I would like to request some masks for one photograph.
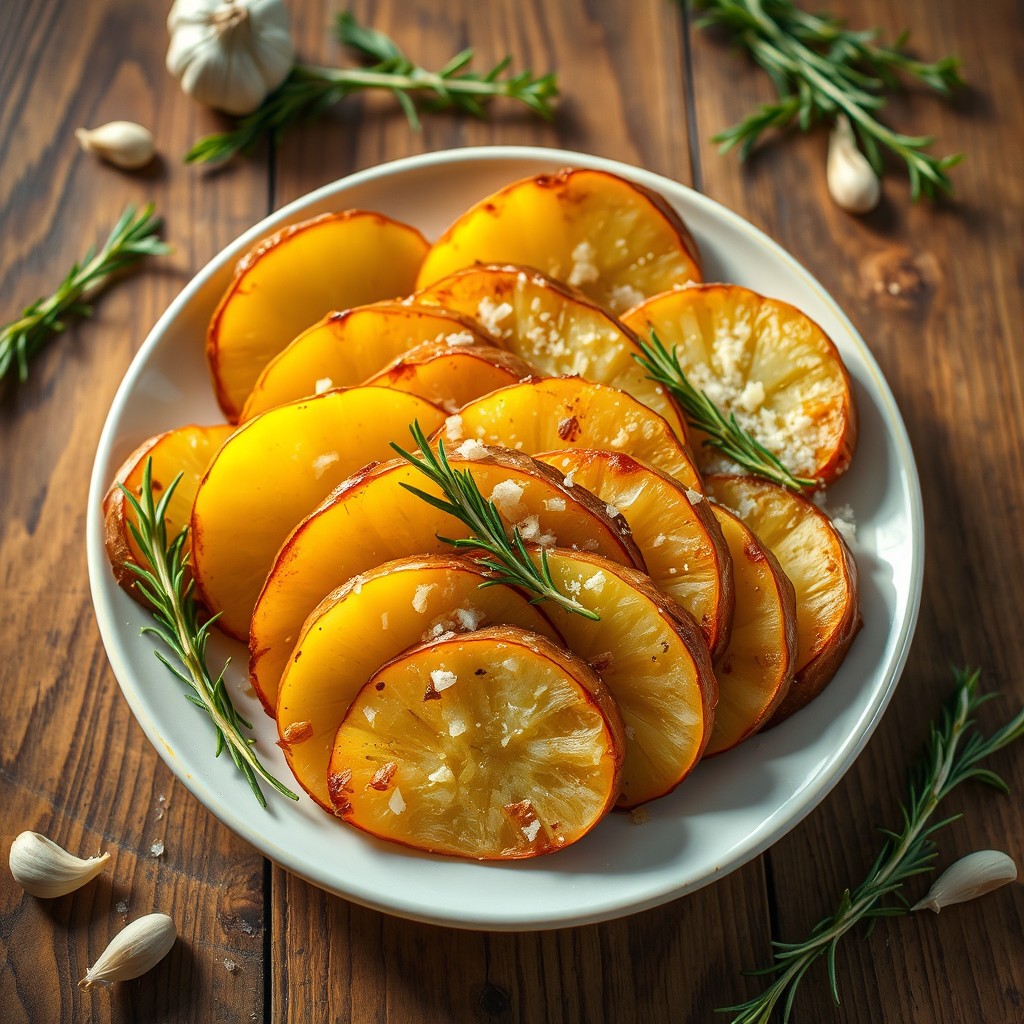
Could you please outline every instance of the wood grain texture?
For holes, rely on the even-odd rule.
[[[429,66],[472,44],[482,66],[511,52],[517,64],[558,71],[564,96],[557,122],[546,126],[509,104],[497,104],[489,122],[436,114],[414,135],[388,97],[352,97],[322,121],[295,129],[280,147],[212,173],[178,163],[189,142],[222,122],[184,98],[163,69],[165,7],[120,0],[14,0],[0,6],[0,318],[49,289],[91,242],[100,240],[127,201],[157,200],[176,254],[141,268],[102,299],[94,321],[77,326],[37,359],[28,385],[3,392],[0,408],[0,639],[6,714],[0,720],[0,856],[22,828],[41,830],[80,854],[110,849],[113,862],[98,882],[59,901],[33,901],[0,870],[0,1018],[12,1021],[249,1021],[526,1024],[711,1021],[715,1007],[753,995],[759,983],[738,973],[767,960],[770,938],[799,938],[868,867],[879,845],[873,824],[897,824],[905,772],[951,682],[950,663],[977,663],[1008,699],[984,709],[986,723],[1024,701],[1020,516],[1024,508],[1024,381],[1021,346],[1024,188],[1017,155],[1024,117],[1016,59],[1024,28],[1016,0],[990,0],[984,11],[950,1],[834,0],[833,10],[892,33],[910,23],[921,55],[960,52],[973,88],[952,106],[911,91],[890,108],[898,126],[935,133],[939,151],[966,150],[953,204],[911,207],[900,175],[889,175],[884,206],[862,221],[838,212],[825,195],[823,135],[772,143],[745,168],[707,140],[772,92],[762,73],[713,34],[695,31],[669,2],[358,0],[352,9]],[[132,356],[167,303],[212,254],[270,210],[346,173],[397,157],[451,147],[502,142],[563,146],[622,159],[694,184],[768,231],[819,277],[865,336],[893,387],[916,449],[925,497],[929,552],[920,627],[903,681],[872,743],[823,806],[761,859],[693,896],[617,922],[544,933],[474,933],[404,922],[333,898],[266,862],[220,825],[174,781],[131,717],[105,660],[89,600],[83,542],[88,475],[107,407]],[[1024,886],[933,916],[882,922],[869,940],[848,939],[840,959],[841,1008],[832,1006],[822,970],[811,970],[798,998],[793,1022],[1024,1022]],[[111,992],[80,994],[75,983],[122,924],[154,909],[174,915],[182,940],[154,973]],[[1019,800],[969,786],[951,802],[966,818],[941,835],[940,867],[974,848],[993,847],[1024,859],[1024,810]],[[163,160],[140,175],[125,175],[77,152],[72,130],[115,118],[137,119],[155,129]],[[301,56],[326,63],[350,59],[329,39],[333,3],[291,3]],[[1024,755],[1011,750],[993,763],[1018,794],[1024,786]]]
[[[1024,638],[1017,624],[1024,546],[1015,525],[1024,502],[1021,436],[1022,413],[1021,274],[1024,258],[1020,226],[1024,189],[1012,143],[1024,129],[1018,64],[1008,40],[1021,38],[1021,6],[1007,0],[986,5],[984,19],[959,4],[859,2],[831,5],[858,26],[882,25],[890,38],[910,24],[916,50],[928,60],[950,52],[961,55],[971,88],[951,105],[913,91],[891,103],[889,117],[906,132],[935,134],[935,152],[964,151],[968,158],[953,171],[955,203],[910,205],[905,177],[894,167],[885,180],[883,205],[865,219],[849,217],[829,202],[824,182],[825,135],[770,141],[746,167],[718,153],[708,138],[772,95],[763,73],[711,33],[693,30],[690,38],[701,180],[707,193],[761,226],[818,276],[852,318],[881,365],[905,418],[919,467],[924,498],[927,553],[922,612],[911,657],[892,704],[866,751],[822,807],[768,853],[776,939],[795,940],[834,909],[844,888],[861,880],[879,850],[874,825],[900,826],[898,802],[906,791],[905,774],[951,686],[950,664],[981,666],[986,688],[1003,690],[1007,698],[987,707],[980,719],[993,727],[1024,702]],[[796,1003],[794,1021],[950,1022],[1024,1020],[1024,941],[1021,937],[1024,899],[1019,883],[1013,891],[944,912],[880,923],[868,943],[853,936],[845,942],[837,973],[843,1006],[833,1006],[821,964],[809,973]],[[951,798],[949,811],[966,817],[940,835],[939,868],[976,848],[1007,849],[1019,862],[1024,851],[1024,814],[1019,800],[970,784]],[[999,755],[993,764],[1018,795],[1024,780],[1022,751]],[[927,880],[907,889],[923,895]]]

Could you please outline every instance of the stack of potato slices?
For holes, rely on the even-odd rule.
[[[699,252],[678,214],[659,197],[605,171],[570,169],[515,182],[469,209],[431,246],[414,228],[364,210],[322,216],[271,235],[244,257],[209,326],[207,350],[214,390],[229,424],[181,427],[145,441],[124,463],[104,503],[108,555],[118,582],[138,598],[124,563],[141,560],[120,484],[137,493],[147,459],[158,491],[183,474],[167,515],[169,537],[188,527],[195,592],[226,634],[249,643],[251,684],[278,727],[281,747],[300,786],[330,814],[374,836],[425,851],[478,859],[516,859],[564,849],[591,831],[611,808],[633,809],[673,791],[704,757],[720,754],[810,702],[835,675],[860,626],[856,566],[844,536],[812,497],[722,465],[663,386],[651,380],[636,358],[653,334],[677,358],[688,379],[794,472],[825,487],[851,464],[858,432],[850,381],[834,344],[801,311],[733,284],[702,284]],[[519,589],[451,540],[474,535],[443,507],[441,488],[392,449],[406,447],[414,423],[479,492],[576,611]]]

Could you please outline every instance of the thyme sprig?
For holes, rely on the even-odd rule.
[[[456,109],[481,118],[486,117],[486,106],[492,99],[503,97],[523,104],[546,120],[553,116],[552,101],[558,94],[555,74],[535,76],[528,70],[506,74],[512,59],[508,56],[483,74],[468,69],[475,51],[465,48],[437,72],[422,68],[406,56],[389,36],[359,24],[349,11],[338,14],[335,25],[337,38],[372,63],[367,67],[337,68],[296,65],[286,80],[253,113],[242,118],[233,130],[198,139],[186,155],[185,162],[208,163],[224,161],[238,153],[249,153],[265,136],[277,141],[291,124],[317,116],[349,94],[363,90],[385,90],[393,95],[415,131],[421,127],[414,95],[426,96],[423,106],[430,110]]]
[[[262,808],[268,806],[258,780],[264,780],[280,793],[295,801],[299,797],[271,775],[253,751],[254,740],[241,731],[253,728],[235,709],[225,683],[226,662],[217,677],[213,677],[207,665],[206,647],[216,616],[201,623],[188,568],[187,526],[168,544],[165,516],[170,499],[181,477],[180,473],[167,489],[159,503],[155,502],[152,484],[152,458],[145,462],[140,497],[136,498],[122,485],[122,490],[135,513],[136,522],[129,521],[130,528],[148,567],[126,560],[125,565],[137,578],[138,591],[152,604],[156,624],[143,627],[142,633],[154,635],[170,650],[182,667],[177,667],[158,649],[156,657],[187,685],[186,699],[209,714],[216,730],[216,757],[226,748]]]
[[[482,583],[480,587],[507,584],[518,587],[536,595],[530,603],[550,601],[568,611],[598,621],[600,615],[559,591],[551,575],[546,551],[541,547],[538,565],[532,559],[518,527],[513,527],[511,539],[495,505],[483,497],[470,471],[453,469],[448,461],[442,440],[438,442],[435,454],[417,422],[409,428],[420,454],[414,455],[393,442],[390,447],[438,486],[444,495],[445,500],[404,482],[403,487],[432,506],[455,517],[471,531],[471,537],[454,539],[439,536],[440,540],[458,549],[468,549],[485,552],[488,557],[476,557],[477,563],[497,575]]]
[[[0,382],[16,367],[19,382],[27,381],[29,360],[56,334],[66,330],[68,316],[89,317],[95,312],[86,299],[100,290],[115,273],[134,263],[144,256],[166,254],[171,250],[157,235],[161,222],[151,202],[138,212],[130,205],[126,207],[99,252],[92,246],[80,262],[74,264],[51,296],[40,298],[24,309],[20,318],[0,327]]]
[[[704,13],[697,26],[721,25],[728,29],[772,79],[779,101],[763,105],[744,119],[713,137],[725,151],[739,144],[744,158],[750,153],[766,129],[787,127],[795,120],[803,132],[820,121],[832,122],[840,113],[846,113],[875,172],[883,173],[882,149],[889,150],[906,164],[914,200],[953,191],[947,171],[962,159],[962,154],[939,157],[926,151],[934,140],[931,136],[911,136],[893,131],[876,117],[886,102],[885,91],[899,88],[901,74],[914,79],[945,97],[963,84],[957,58],[947,56],[931,64],[916,60],[904,53],[909,34],[903,33],[891,47],[877,43],[877,30],[854,31],[838,18],[804,12],[788,0],[694,0],[694,7]]]
[[[733,412],[727,418],[703,391],[693,387],[683,370],[675,348],[669,351],[653,331],[649,341],[639,340],[640,354],[634,354],[634,358],[647,371],[649,378],[665,387],[683,408],[689,425],[707,434],[703,444],[716,449],[730,460],[752,473],[766,478],[796,492],[817,486],[817,480],[795,475],[786,468],[779,458],[740,426]]]
[[[861,922],[908,913],[911,907],[901,892],[906,881],[914,876],[932,871],[937,851],[931,835],[961,816],[957,814],[932,823],[931,819],[941,802],[959,785],[973,778],[1007,792],[1006,784],[996,773],[982,766],[983,761],[999,750],[1024,737],[1024,709],[988,737],[981,734],[972,718],[979,707],[993,696],[979,694],[979,671],[954,670],[956,685],[951,698],[937,723],[933,723],[925,750],[911,775],[908,801],[901,806],[902,823],[899,830],[879,829],[888,838],[867,876],[854,891],[845,890],[835,913],[819,922],[804,941],[795,943],[774,942],[775,952],[772,966],[752,973],[776,975],[772,984],[750,1001],[718,1011],[735,1014],[731,1024],[767,1024],[781,1000],[783,1023],[788,1022],[797,989],[810,965],[825,956],[831,993],[838,1006],[839,996],[836,975],[836,957],[839,940]]]

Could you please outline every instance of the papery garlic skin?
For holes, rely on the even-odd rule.
[[[16,837],[11,846],[9,856],[10,871],[15,879],[29,895],[44,898],[56,898],[77,890],[99,874],[110,857],[109,853],[86,859],[78,858],[44,836],[27,830]]]
[[[179,80],[183,90],[199,102],[230,114],[243,115],[254,111],[269,93],[284,81],[294,64],[294,45],[289,29],[288,14],[281,0],[174,0],[167,23],[171,38],[166,60],[167,70]]]
[[[913,911],[930,909],[937,913],[944,907],[976,898],[1017,879],[1017,869],[1014,860],[1001,851],[985,850],[967,855],[950,866],[933,884],[924,898],[912,907]]]
[[[83,150],[91,151],[113,164],[124,169],[137,169],[149,164],[156,152],[154,137],[148,129],[141,125],[126,121],[112,121],[93,129],[76,129],[75,136]]]
[[[171,949],[177,937],[175,924],[167,914],[154,913],[133,921],[114,937],[95,963],[78,983],[81,989],[87,990],[96,985],[108,986],[116,982],[134,979],[145,973],[157,964]]]
[[[881,196],[879,179],[866,157],[858,149],[852,128],[846,115],[840,115],[830,136],[827,164],[827,181],[829,193],[837,204],[846,211],[859,214],[866,213],[876,207]]]

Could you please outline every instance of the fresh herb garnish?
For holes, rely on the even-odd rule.
[[[832,996],[839,1005],[835,957],[839,940],[860,922],[908,913],[911,907],[901,891],[907,879],[933,870],[937,850],[930,836],[962,815],[955,815],[930,824],[938,805],[960,784],[973,778],[1007,792],[1004,780],[981,763],[992,754],[1024,737],[1024,709],[989,737],[982,736],[973,720],[974,712],[993,695],[979,695],[979,671],[955,670],[956,688],[938,723],[932,724],[926,748],[911,776],[909,801],[901,807],[902,825],[899,831],[880,829],[888,839],[866,878],[854,891],[845,890],[835,914],[817,923],[806,940],[796,943],[776,942],[773,966],[750,973],[776,975],[773,983],[752,1000],[718,1011],[733,1013],[732,1024],[769,1024],[775,1006],[782,1002],[784,1024],[789,1019],[796,991],[809,966],[825,955]]]
[[[156,236],[161,223],[154,213],[154,204],[148,204],[138,214],[133,206],[127,206],[100,251],[90,248],[81,262],[74,264],[64,279],[51,296],[38,299],[23,311],[21,318],[0,328],[0,382],[17,366],[18,382],[24,382],[28,376],[28,362],[54,335],[67,329],[67,316],[91,317],[94,309],[84,300],[104,286],[112,275],[147,255],[167,254],[171,249]]]
[[[697,26],[725,26],[749,52],[754,61],[766,71],[778,92],[778,102],[765,104],[739,122],[714,137],[725,152],[740,143],[742,156],[746,158],[767,128],[785,128],[795,120],[803,132],[819,121],[831,122],[840,114],[846,113],[875,172],[880,175],[883,169],[882,148],[890,151],[906,163],[914,199],[953,191],[947,171],[962,159],[962,153],[939,158],[925,150],[935,141],[929,136],[910,136],[893,131],[875,116],[886,104],[885,90],[898,88],[901,73],[945,96],[963,84],[957,58],[945,57],[931,64],[915,60],[903,52],[909,35],[903,33],[891,47],[876,43],[876,30],[858,31],[847,28],[844,21],[825,15],[808,14],[788,0],[694,0],[694,7],[704,13]]]
[[[505,584],[519,587],[537,595],[531,603],[550,601],[568,611],[598,621],[600,615],[559,591],[551,575],[546,551],[541,547],[538,565],[533,561],[517,526],[513,528],[511,539],[494,503],[484,499],[470,471],[454,470],[449,464],[442,441],[438,440],[436,453],[432,450],[417,421],[409,428],[420,454],[415,456],[394,443],[390,444],[394,450],[439,487],[447,501],[408,484],[402,486],[429,504],[461,521],[471,532],[471,537],[453,539],[439,536],[440,540],[456,548],[481,550],[491,557],[477,557],[477,563],[497,575],[482,583],[481,587]]]
[[[233,130],[199,139],[185,156],[186,162],[200,163],[221,162],[239,153],[248,153],[266,136],[276,141],[292,123],[316,116],[353,92],[376,89],[392,92],[414,130],[420,129],[419,116],[412,95],[421,94],[428,98],[423,107],[432,111],[456,109],[482,118],[486,116],[486,104],[500,96],[523,104],[546,120],[553,115],[552,101],[557,95],[556,76],[552,73],[536,77],[528,70],[506,74],[512,58],[506,57],[484,74],[466,69],[474,57],[473,49],[462,50],[437,72],[420,67],[405,55],[389,36],[359,24],[349,11],[338,14],[334,29],[339,40],[373,63],[366,67],[332,68],[296,65],[284,82],[252,113],[242,118]]]
[[[138,499],[122,486],[122,490],[138,520],[128,524],[148,567],[126,560],[125,565],[137,578],[136,586],[152,606],[156,624],[143,627],[142,633],[156,636],[169,648],[184,670],[180,670],[159,650],[155,651],[157,658],[191,689],[184,696],[211,716],[216,730],[216,757],[226,748],[262,807],[267,807],[258,779],[263,779],[284,796],[297,801],[298,796],[272,776],[259,760],[252,748],[255,741],[242,733],[242,729],[252,730],[252,725],[237,712],[227,691],[224,678],[227,662],[215,679],[207,666],[206,647],[216,616],[201,623],[198,605],[193,595],[193,582],[188,571],[187,526],[168,544],[165,516],[170,499],[181,477],[180,473],[167,489],[159,503],[155,503],[152,484],[152,461],[150,457],[145,463],[140,495]]]
[[[717,450],[728,459],[752,473],[768,479],[796,492],[815,487],[819,481],[795,475],[788,470],[777,456],[762,445],[738,424],[734,412],[726,417],[703,391],[695,388],[686,377],[675,349],[670,352],[652,331],[650,341],[639,340],[640,354],[634,354],[634,358],[647,371],[649,378],[665,387],[683,408],[688,424],[708,435],[702,443]]]

